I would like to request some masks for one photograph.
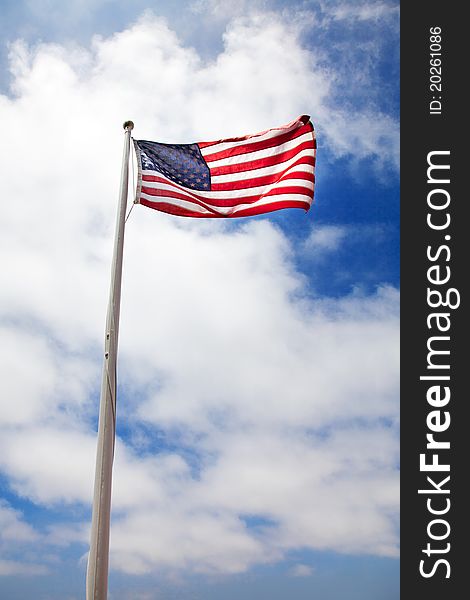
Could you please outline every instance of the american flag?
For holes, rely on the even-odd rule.
[[[286,125],[256,134],[210,142],[202,142],[191,144],[169,144],[139,140],[134,141],[138,162],[139,176],[135,201],[151,208],[176,215],[194,217],[239,217],[265,213],[284,208],[301,208],[308,210],[313,200],[316,145],[313,126],[308,115],[304,115]]]

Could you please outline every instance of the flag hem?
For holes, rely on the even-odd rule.
[[[136,187],[134,200],[134,204],[140,204],[140,200],[142,185],[142,164],[140,150],[136,140],[132,138],[133,143],[136,154],[137,164],[137,183]]]

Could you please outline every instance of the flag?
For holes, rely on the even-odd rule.
[[[265,213],[284,208],[301,208],[308,210],[313,200],[316,147],[314,129],[309,117],[305,115],[286,125],[256,134],[210,142],[202,142],[190,144],[170,144],[140,140],[134,140],[139,172],[135,202],[170,214],[193,217],[239,217]]]

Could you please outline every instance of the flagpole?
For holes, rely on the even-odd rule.
[[[111,274],[111,281],[107,314],[99,419],[91,533],[86,580],[86,600],[107,600],[108,578],[110,521],[112,476],[116,423],[116,372],[121,290],[124,232],[128,190],[128,172],[131,132],[134,126],[133,121],[126,121],[123,125],[125,132],[120,188],[120,197],[116,224]]]

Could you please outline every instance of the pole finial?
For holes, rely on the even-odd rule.
[[[130,121],[124,121],[123,126],[124,130],[131,130],[134,128],[134,124],[133,121],[128,120]]]

